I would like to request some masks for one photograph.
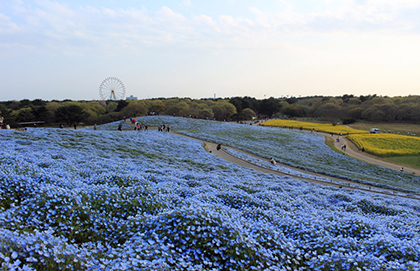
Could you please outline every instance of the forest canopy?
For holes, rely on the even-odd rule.
[[[47,127],[61,123],[68,125],[81,124],[100,124],[131,117],[136,117],[155,114],[191,117],[195,118],[237,121],[249,120],[257,118],[269,118],[273,117],[292,118],[306,117],[328,122],[348,124],[361,120],[379,122],[405,122],[416,123],[420,122],[420,96],[392,97],[384,97],[375,95],[361,96],[347,95],[332,97],[319,96],[305,97],[276,98],[272,97],[260,100],[250,97],[237,97],[213,99],[165,98],[142,100],[98,101],[74,101],[70,100],[58,101],[45,101],[40,99],[30,100],[26,99],[18,101],[13,100],[0,102],[0,115],[4,118],[3,125],[8,124],[13,127],[17,127],[21,123],[43,121]]]

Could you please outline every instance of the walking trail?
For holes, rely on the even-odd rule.
[[[334,146],[337,150],[341,150],[341,145],[346,145],[347,147],[344,153],[349,156],[366,162],[372,164],[378,165],[392,169],[400,171],[402,169],[406,172],[416,174],[414,175],[420,176],[420,170],[387,162],[384,161],[375,156],[365,152],[359,151],[357,146],[352,142],[344,135],[335,135],[331,137],[330,133],[316,132],[312,132],[316,134],[323,135],[328,141],[328,138],[333,138],[334,142]],[[308,130],[301,130],[304,132],[311,132]],[[336,141],[337,137],[340,139],[338,142]]]
[[[347,146],[346,151],[344,151],[347,155],[366,162],[396,170],[400,170],[402,169],[406,172],[415,174],[419,176],[420,174],[420,170],[408,167],[398,165],[380,160],[375,156],[358,150],[357,146],[352,142],[345,136],[338,136],[340,141],[338,143],[336,140],[337,136],[334,137],[334,146],[339,150],[341,150],[341,146],[345,144]],[[323,135],[326,137],[330,137],[330,134],[317,133]]]
[[[261,163],[257,164],[235,156],[230,153],[224,148],[217,150],[217,144],[213,142],[209,142],[201,139],[184,135],[171,130],[172,133],[200,141],[205,144],[206,150],[211,153],[220,158],[240,166],[251,168],[261,172],[275,174],[281,176],[290,176],[294,178],[324,185],[333,186],[340,188],[354,189],[381,194],[392,195],[420,199],[420,195],[410,193],[393,191],[395,190],[376,187],[329,176],[316,173],[295,168],[284,164],[278,163],[282,167],[290,169],[289,173],[275,170],[265,166],[264,163],[269,163],[269,161],[265,158],[260,157],[242,150],[231,147],[228,148],[251,156],[260,159]],[[360,153],[356,150],[352,150],[356,146],[351,147],[351,143],[346,137],[340,137],[340,142],[336,142],[335,145],[337,149],[341,149],[341,144],[346,144],[347,146],[346,154],[367,162],[371,161],[375,164],[382,165],[386,163],[367,156],[370,156],[364,153]],[[395,169],[399,170],[402,167],[386,162]],[[157,130],[157,126],[149,126],[148,130]],[[330,138],[330,134],[317,133],[323,135]],[[311,175],[313,177],[308,177],[307,175]],[[134,128],[134,124],[130,126]]]

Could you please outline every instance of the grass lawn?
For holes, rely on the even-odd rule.
[[[404,166],[411,167],[416,169],[420,169],[420,157],[418,156],[399,156],[395,157],[391,157],[381,158],[381,160],[391,163],[398,164]]]
[[[420,136],[420,124],[404,123],[381,123],[361,122],[357,122],[357,123],[346,125],[354,129],[367,130],[371,128],[378,128],[382,131],[386,130],[386,131],[390,130],[396,133],[405,134],[409,132],[418,136]]]
[[[367,131],[371,128],[379,128],[381,131],[386,130],[386,131],[391,130],[402,135],[406,134],[406,132],[410,132],[412,134],[416,134],[416,136],[420,136],[420,124],[404,123],[384,123],[362,122],[346,125],[354,129],[367,130]],[[420,169],[420,157],[415,155],[406,155],[408,156],[385,157],[378,157],[378,159],[383,161],[400,165],[417,169]],[[333,150],[341,154],[341,151],[335,148],[333,140],[328,140],[327,138],[326,144]],[[320,121],[305,119],[298,119],[301,121],[311,122],[316,123],[320,123]]]
[[[373,127],[378,128],[382,131],[387,130],[385,131],[391,130],[402,135],[408,132],[417,136],[420,136],[420,124],[404,123],[377,123],[361,122],[348,125],[350,127],[356,129],[368,130]],[[420,169],[420,156],[414,156],[408,155],[410,156],[403,156],[380,158],[380,159],[387,162],[398,164],[404,166]]]

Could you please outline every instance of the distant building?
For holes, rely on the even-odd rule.
[[[133,97],[133,95],[130,95],[130,97],[126,97],[126,100],[137,100],[137,97]]]

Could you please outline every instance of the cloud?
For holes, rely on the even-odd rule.
[[[286,43],[287,39],[295,37],[310,37],[316,35],[333,36],[338,33],[347,35],[390,32],[417,32],[420,28],[417,20],[401,19],[403,13],[412,9],[420,8],[420,2],[412,0],[355,0],[337,1],[325,0],[323,9],[316,12],[301,9],[292,1],[280,0],[282,8],[275,10],[267,10],[258,6],[249,7],[250,14],[243,16],[234,16],[227,11],[223,14],[215,14],[211,16],[204,14],[194,14],[190,16],[173,10],[166,5],[155,11],[151,11],[143,6],[139,8],[120,8],[81,6],[74,8],[62,3],[45,0],[39,0],[35,2],[14,1],[6,6],[7,13],[0,14],[0,39],[6,41],[5,34],[9,43],[19,44],[18,48],[35,48],[38,53],[94,54],[107,53],[124,47],[124,52],[133,54],[142,53],[159,48],[175,49],[174,44],[179,48],[207,48],[211,51],[214,47],[221,48],[272,48]],[[182,1],[185,6],[191,6],[191,1]]]
[[[116,16],[116,11],[108,8],[103,8],[103,13],[108,16],[112,18],[115,18]]]
[[[11,18],[5,15],[0,13],[0,34],[10,33],[14,33],[19,31],[21,30],[19,26],[11,20]]]
[[[191,1],[189,0],[183,0],[182,2],[184,6],[189,7],[191,6]]]
[[[162,20],[167,21],[178,22],[182,22],[186,21],[186,19],[182,14],[173,12],[169,7],[163,6],[156,14],[160,16],[158,17]]]
[[[67,6],[68,5],[57,3],[59,2],[53,2],[46,0],[37,0],[36,3],[44,8],[48,13],[58,15],[56,16],[73,17],[75,14],[76,13]]]
[[[212,17],[205,15],[198,15],[200,16],[195,16],[193,17],[194,21],[195,21],[202,24],[210,26],[216,26],[217,23],[216,22]]]
[[[401,15],[404,11],[416,8],[420,8],[420,2],[409,0],[371,0],[361,1],[349,0],[338,6],[335,1],[327,0],[325,9],[321,12],[313,13],[309,15],[306,25],[315,31],[330,32],[342,31],[354,32],[362,32],[369,33],[373,31],[389,31],[396,32],[402,30],[407,30],[407,23],[400,19]],[[419,25],[417,21],[411,21],[411,30],[416,32]]]

